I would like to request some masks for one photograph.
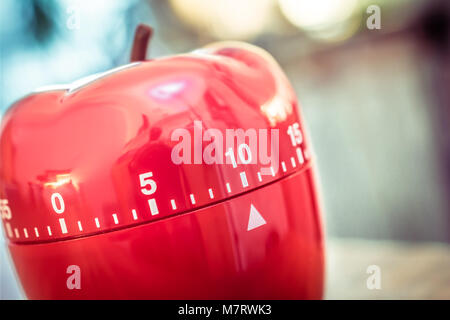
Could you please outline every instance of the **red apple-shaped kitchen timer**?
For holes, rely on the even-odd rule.
[[[0,207],[4,230],[13,262],[26,296],[32,299],[317,299],[323,297],[324,257],[322,223],[310,146],[292,88],[274,59],[262,49],[243,43],[217,43],[189,53],[145,61],[145,49],[152,30],[141,25],[137,30],[131,64],[63,86],[49,88],[32,93],[14,104],[5,114],[0,130]]]

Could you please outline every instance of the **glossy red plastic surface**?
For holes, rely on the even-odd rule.
[[[248,45],[220,43],[192,53],[137,63],[89,80],[84,80],[63,89],[34,93],[17,102],[6,114],[2,123],[0,142],[0,199],[7,204],[9,213],[3,221],[15,264],[26,293],[31,298],[108,298],[320,298],[323,284],[323,251],[319,209],[316,203],[317,192],[310,177],[311,162],[308,142],[299,113],[295,96],[287,80],[274,60],[262,50]],[[268,166],[259,162],[247,164],[207,163],[196,157],[195,144],[208,128],[218,129],[225,138],[227,129],[279,129],[279,160],[267,176],[260,173]],[[170,156],[177,142],[170,137],[180,127],[193,135],[192,161],[201,163],[175,164]],[[70,291],[65,285],[67,264],[78,264],[82,271],[83,290]],[[254,203],[266,223],[247,232],[250,202]],[[301,143],[294,147],[286,131],[297,122],[302,135]],[[146,194],[140,176],[149,172],[156,187]],[[199,149],[203,151],[209,143],[202,141]]]
[[[10,245],[12,256],[28,297],[50,299],[60,298],[75,299],[111,298],[128,299],[320,299],[322,295],[324,262],[322,236],[313,193],[314,187],[312,177],[308,170],[233,199],[205,208],[152,223],[90,237],[37,245]],[[78,265],[81,271],[81,290],[68,290],[66,286],[68,275],[65,271],[68,265]],[[251,204],[255,207],[268,223],[260,227],[247,232],[247,226]]]

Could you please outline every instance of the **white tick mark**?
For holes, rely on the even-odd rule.
[[[116,213],[112,214],[113,219],[115,224],[117,225],[119,222],[116,214],[114,214]]]
[[[95,223],[97,228],[100,228],[100,224],[98,219],[96,216],[95,221]]]
[[[291,163],[293,168],[297,167],[296,166],[296,163],[294,157],[291,157]]]
[[[10,223],[6,223],[5,225],[6,225],[7,232],[9,237],[12,238],[13,236],[13,235]]]
[[[62,233],[65,234],[68,232],[67,229],[66,224],[64,218],[60,218],[59,220]]]
[[[286,172],[287,171],[286,166],[284,161],[281,162],[283,172]]]
[[[230,184],[228,183],[226,183],[227,192],[230,193],[231,191]]]
[[[241,172],[240,175],[241,180],[242,184],[242,186],[245,187],[243,188],[248,187],[248,181],[246,175],[246,173],[245,172]]]
[[[152,215],[157,215],[159,212],[155,199],[149,199],[148,202],[150,210]]]
[[[190,194],[190,199],[192,204],[195,205],[196,202],[193,194]]]
[[[299,163],[302,164],[304,163],[304,159],[300,148],[297,148],[296,150]]]
[[[82,226],[81,221],[78,221],[77,225],[78,224],[79,231],[82,232],[83,230]]]
[[[177,209],[176,204],[174,199],[172,199],[171,202],[172,209],[175,210]]]
[[[47,226],[47,229],[49,236],[52,236],[52,232],[50,226]]]
[[[211,188],[208,189],[208,190],[210,198],[213,199],[214,197],[214,196],[213,192]]]
[[[26,238],[28,238],[28,232],[26,228],[23,229],[25,237]]]
[[[137,220],[138,216],[137,218],[137,213],[135,209],[132,209],[132,215],[134,220]]]
[[[34,228],[34,229],[36,237],[39,238],[39,233],[37,227]]]

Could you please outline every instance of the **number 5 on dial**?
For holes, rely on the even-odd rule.
[[[141,188],[141,192],[145,195],[151,195],[156,191],[157,187],[156,182],[152,179],[151,178],[153,177],[153,173],[151,172],[146,172],[148,173],[143,173],[139,175],[140,184]],[[146,186],[150,186],[148,187],[146,189]]]

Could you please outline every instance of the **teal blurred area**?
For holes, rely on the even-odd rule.
[[[427,241],[450,243],[450,56],[449,52],[450,6],[449,1],[403,0],[396,1],[340,0],[247,0],[138,1],[78,0],[1,0],[0,7],[1,70],[0,115],[16,100],[41,86],[71,82],[81,77],[128,63],[134,29],[140,23],[150,24],[155,31],[149,50],[149,58],[193,50],[214,41],[225,40],[242,40],[261,46],[272,54],[286,72],[298,96],[315,149],[324,203],[327,234],[332,238],[347,237],[376,240]],[[3,241],[0,246],[0,298],[22,298]],[[381,28],[369,28],[373,4],[381,10]]]

